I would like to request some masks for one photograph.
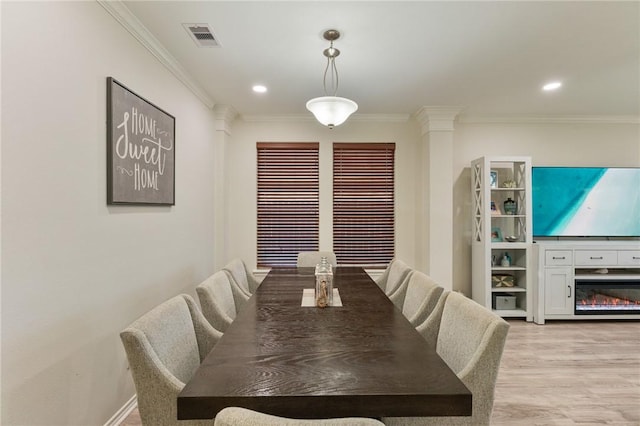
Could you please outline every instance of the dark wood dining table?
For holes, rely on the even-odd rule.
[[[338,290],[343,307],[301,307],[303,289],[315,288],[314,268],[273,268],[253,295],[241,308],[236,318],[178,396],[177,405],[178,419],[211,419],[226,406],[239,406],[283,417],[302,418],[425,416],[471,416],[472,394],[440,357],[427,343],[362,268],[339,266],[334,270],[334,286]]]

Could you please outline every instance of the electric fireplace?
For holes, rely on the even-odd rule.
[[[597,315],[640,314],[640,278],[636,280],[622,279],[577,279],[575,281],[575,315]]]

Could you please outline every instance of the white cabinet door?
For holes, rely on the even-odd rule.
[[[564,267],[562,268],[545,268],[545,294],[544,298],[545,308],[545,315],[562,314],[573,314],[574,286],[571,272],[571,268]]]

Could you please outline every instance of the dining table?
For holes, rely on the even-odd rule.
[[[333,270],[334,305],[321,308],[303,303],[303,294],[315,288],[314,268],[294,267],[275,267],[271,269],[255,292],[239,309],[236,318],[181,391],[177,399],[178,420],[214,418],[219,411],[228,406],[238,406],[278,416],[300,419],[350,417],[472,416],[472,394],[438,354],[433,346],[428,344],[362,267],[340,265]]]

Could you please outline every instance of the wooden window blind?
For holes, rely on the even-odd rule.
[[[367,266],[386,266],[394,256],[395,248],[394,189],[394,165],[395,143],[372,143],[368,144],[334,143],[333,148],[333,247],[339,264],[347,264]]]
[[[298,251],[317,251],[319,243],[319,143],[279,143],[257,142],[257,267],[288,266],[296,266]]]

